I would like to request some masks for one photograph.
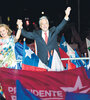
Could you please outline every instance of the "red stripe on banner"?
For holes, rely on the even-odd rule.
[[[33,71],[46,71],[48,70],[43,68],[32,66],[24,64],[22,64],[22,70]]]
[[[19,70],[4,68],[0,68],[0,82],[1,84],[6,97],[6,100],[16,100],[16,80],[19,80],[23,86],[27,89],[32,93],[37,96],[42,100],[65,100],[65,95],[66,91],[78,93],[80,92],[81,93],[90,93],[90,79],[88,79],[85,68],[83,67],[79,67],[81,68],[77,68],[72,70],[63,71],[59,72],[47,72],[49,71],[40,72],[36,71],[38,72],[31,71]]]

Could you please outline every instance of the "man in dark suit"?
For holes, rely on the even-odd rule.
[[[56,27],[54,25],[53,27],[49,29],[49,22],[46,16],[42,16],[39,20],[39,23],[41,30],[30,32],[25,31],[22,27],[22,20],[18,19],[17,21],[18,29],[21,30],[21,34],[25,37],[27,38],[36,40],[37,50],[37,54],[38,56],[44,64],[48,65],[48,62],[50,55],[54,49],[58,52],[59,55],[59,50],[57,42],[57,36],[66,24],[68,22],[69,18],[69,16],[71,9],[72,8],[68,7],[67,8],[65,11],[65,16],[61,23]],[[46,35],[47,33],[47,37]]]

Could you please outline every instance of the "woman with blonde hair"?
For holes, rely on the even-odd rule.
[[[12,31],[9,27],[8,25],[4,24],[0,24],[0,67],[12,68],[16,69],[17,68],[17,64],[15,56],[15,42],[17,42],[20,36],[21,31],[20,33],[21,30],[18,28],[16,35],[17,36],[12,35]]]

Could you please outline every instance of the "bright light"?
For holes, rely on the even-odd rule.
[[[41,12],[41,14],[44,14],[44,12]]]
[[[29,26],[29,20],[26,20],[26,25]]]
[[[7,20],[10,21],[10,17],[7,17]]]
[[[30,25],[29,18],[25,18],[26,24],[28,27]]]
[[[33,22],[33,26],[35,23],[36,22]]]

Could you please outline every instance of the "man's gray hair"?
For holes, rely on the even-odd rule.
[[[43,16],[39,18],[39,24],[40,26],[40,21],[43,19],[47,19],[49,25],[49,21],[47,17],[45,16]]]

